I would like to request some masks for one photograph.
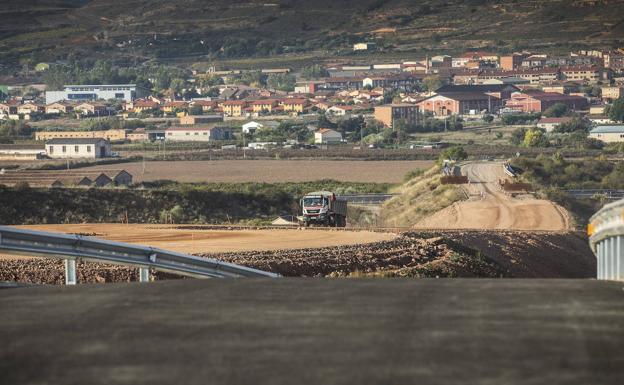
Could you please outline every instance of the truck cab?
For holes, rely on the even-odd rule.
[[[332,192],[326,191],[307,193],[301,200],[300,205],[302,208],[302,218],[303,225],[307,227],[312,224],[316,225],[338,227],[346,227],[347,202],[343,200],[337,199],[336,195]]]

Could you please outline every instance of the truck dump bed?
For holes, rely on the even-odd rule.
[[[347,201],[345,200],[337,199],[332,202],[330,202],[330,210],[334,212],[335,213],[345,216],[347,215]]]

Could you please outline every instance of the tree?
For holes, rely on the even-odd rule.
[[[189,114],[192,115],[203,115],[203,110],[202,106],[197,105],[193,105],[189,110]]]
[[[560,133],[569,133],[577,131],[588,131],[589,125],[586,121],[579,117],[573,117],[570,121],[562,123],[555,127],[554,131]]]
[[[463,160],[467,159],[468,155],[464,148],[461,146],[453,146],[443,150],[440,154],[439,159],[442,161],[447,159],[457,161]]]
[[[283,91],[293,91],[295,86],[295,77],[290,74],[270,74],[267,79],[267,85],[271,88]]]
[[[491,123],[494,119],[494,116],[488,114],[488,115],[483,116],[483,121],[487,123]]]
[[[568,111],[568,106],[562,103],[556,103],[544,111],[544,116],[549,117],[561,117],[565,115]]]
[[[536,128],[532,128],[526,132],[523,143],[524,147],[545,147],[548,143],[543,131]]]
[[[431,92],[436,90],[442,86],[442,82],[439,76],[437,75],[434,75],[426,77],[423,80],[423,85],[425,89],[426,90]]]
[[[174,78],[171,82],[169,87],[175,94],[179,95],[182,91],[185,88],[186,84],[185,80],[181,78]]]
[[[309,66],[305,67],[301,70],[301,74],[302,78],[307,79],[313,79],[318,78],[325,77],[329,76],[327,70],[322,66],[318,64],[314,64]]]
[[[619,97],[621,98],[616,99],[610,107],[608,113],[608,117],[612,120],[616,122],[624,122],[624,97]]]

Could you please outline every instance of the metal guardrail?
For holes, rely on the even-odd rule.
[[[338,199],[346,200],[347,202],[355,204],[372,205],[379,205],[399,194],[377,193],[371,193],[369,194],[349,194],[337,195]]]
[[[516,177],[516,173],[514,169],[508,164],[504,163],[506,164],[503,164],[503,168],[505,173],[510,176],[515,178]]]
[[[280,277],[277,274],[211,259],[149,247],[104,240],[77,235],[18,229],[4,226],[0,226],[0,251],[23,255],[59,258],[66,259],[66,283],[71,284],[76,283],[75,262],[77,258],[86,260],[140,267],[140,281],[149,281],[149,268],[181,275],[202,278],[255,277]]]
[[[604,196],[605,199],[617,200],[618,199],[624,199],[624,190],[608,189],[573,189],[571,190],[565,190],[566,193],[576,198],[589,198],[600,195]]]
[[[588,227],[588,234],[590,237],[590,245],[597,258],[597,278],[607,280],[624,280],[624,199],[606,205],[593,216],[591,218]]]

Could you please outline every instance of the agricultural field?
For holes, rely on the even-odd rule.
[[[462,144],[473,143],[479,145],[509,145],[511,134],[518,126],[510,126],[492,125],[487,127],[482,126],[471,128],[468,125],[464,130],[441,132],[417,133],[413,135],[414,139],[420,141],[438,141]]]
[[[312,160],[217,160],[215,161],[159,161],[126,163],[118,166],[133,174],[135,182],[163,180],[173,180],[179,182],[193,183],[208,182],[260,182],[269,183],[314,181],[331,179],[336,181],[351,182],[400,183],[408,172],[420,169],[427,169],[433,165],[434,161],[334,161]],[[93,171],[111,168],[103,165],[83,168],[80,171]]]

